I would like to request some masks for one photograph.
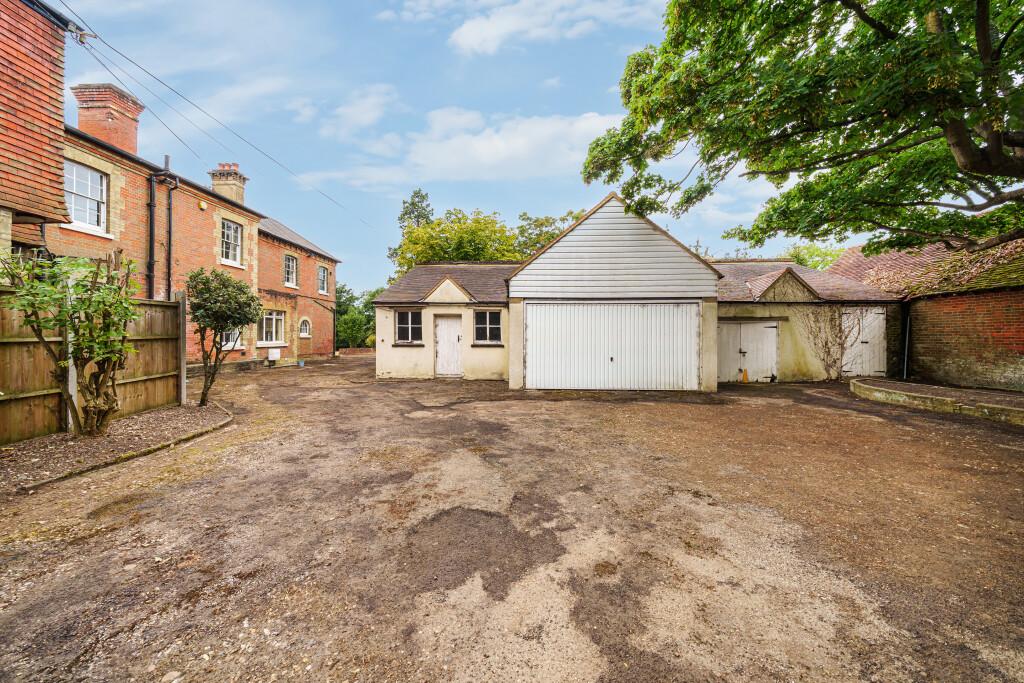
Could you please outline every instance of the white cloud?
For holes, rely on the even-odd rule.
[[[318,112],[318,108],[313,102],[311,98],[305,97],[296,97],[285,105],[285,110],[293,112],[293,122],[302,124],[311,122],[316,116]]]
[[[320,131],[321,135],[341,141],[350,141],[355,133],[374,126],[398,103],[398,92],[391,84],[378,83],[356,89],[351,93],[345,103],[339,106],[326,118],[321,123]]]
[[[370,138],[359,141],[358,145],[360,149],[369,154],[380,157],[394,157],[400,154],[405,144],[405,142],[401,136],[393,132],[374,138]]]
[[[554,76],[543,80],[541,84],[542,88],[552,89],[556,89],[561,86],[561,82],[560,77]]]
[[[402,183],[437,181],[496,181],[554,177],[577,173],[592,139],[619,122],[620,116],[587,113],[576,116],[510,117],[487,122],[479,112],[454,108],[431,111],[427,116],[427,127],[423,132],[408,134],[405,154],[397,163],[356,165],[340,170],[305,174],[304,180],[310,183],[339,182],[368,190],[386,190]]]

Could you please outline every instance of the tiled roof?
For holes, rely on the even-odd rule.
[[[272,218],[263,218],[260,223],[259,230],[261,233],[265,233],[318,254],[339,264],[340,260],[314,244],[301,235],[282,223]]]
[[[788,260],[748,260],[732,260],[712,261],[713,266],[724,275],[718,284],[718,299],[723,302],[754,302],[787,270],[791,270],[805,282],[824,301],[891,301],[898,297],[860,282],[828,272],[805,267]]]
[[[450,262],[417,265],[379,295],[374,303],[413,303],[421,301],[443,280],[450,279],[466,290],[475,301],[481,303],[503,303],[507,301],[507,287],[506,280],[520,264],[519,262]]]
[[[877,286],[893,293],[902,294],[902,288],[894,288],[881,280],[897,280],[911,279],[930,265],[949,256],[951,252],[942,244],[932,244],[915,251],[893,251],[871,256],[864,256],[861,246],[849,247],[834,263],[827,268],[827,272]]]
[[[962,251],[952,253],[942,260],[928,265],[911,279],[902,281],[901,285],[909,297],[1020,287],[1024,287],[1024,238],[976,253]]]

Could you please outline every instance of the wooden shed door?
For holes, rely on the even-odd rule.
[[[744,370],[747,382],[771,382],[777,380],[778,334],[778,321],[765,321],[764,322],[720,323],[718,327],[718,381],[723,383],[744,381]]]
[[[435,316],[435,374],[439,376],[457,377],[462,376],[463,372],[461,349],[461,331],[462,321],[461,316]]]
[[[849,307],[842,310],[843,327],[846,337],[841,373],[845,376],[886,376],[886,316],[884,307]]]

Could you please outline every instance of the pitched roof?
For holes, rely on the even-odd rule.
[[[886,301],[897,300],[896,296],[889,294],[869,285],[831,273],[806,267],[789,260],[779,259],[774,260],[745,259],[713,261],[714,267],[724,275],[718,284],[718,299],[723,302],[755,302],[776,281],[788,271],[792,272],[823,301]]]
[[[264,218],[260,220],[259,231],[308,250],[318,254],[339,264],[340,260],[314,244],[287,226],[273,218]]]
[[[507,301],[507,279],[521,263],[518,262],[447,262],[422,264],[414,267],[378,296],[374,302],[379,304],[408,303],[418,303],[426,297],[445,279],[450,279],[461,287],[478,303],[503,303]]]
[[[929,266],[948,257],[952,253],[945,246],[936,243],[911,251],[894,251],[866,257],[862,252],[862,245],[849,248],[832,264],[827,268],[827,272],[869,284],[893,293],[902,294],[905,288],[899,283],[913,278]]]
[[[569,226],[547,244],[537,251],[527,259],[519,264],[509,277],[513,276],[524,269],[577,227],[588,219],[606,204],[613,200],[625,205],[625,200],[617,193],[612,191],[581,217]],[[693,258],[717,275],[722,276],[708,261],[683,244],[666,230],[645,216],[636,216],[657,232],[665,236]]]
[[[937,294],[956,293],[1009,288],[1024,287],[1024,238],[979,252],[960,251],[951,253],[945,258],[930,264],[915,274],[913,278],[894,281],[910,298]]]

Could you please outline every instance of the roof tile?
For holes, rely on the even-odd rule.
[[[384,291],[374,302],[380,304],[409,303],[419,302],[424,298],[442,281],[447,278],[457,283],[470,294],[477,303],[505,303],[507,299],[507,279],[521,263],[517,262],[449,262],[417,265]]]

